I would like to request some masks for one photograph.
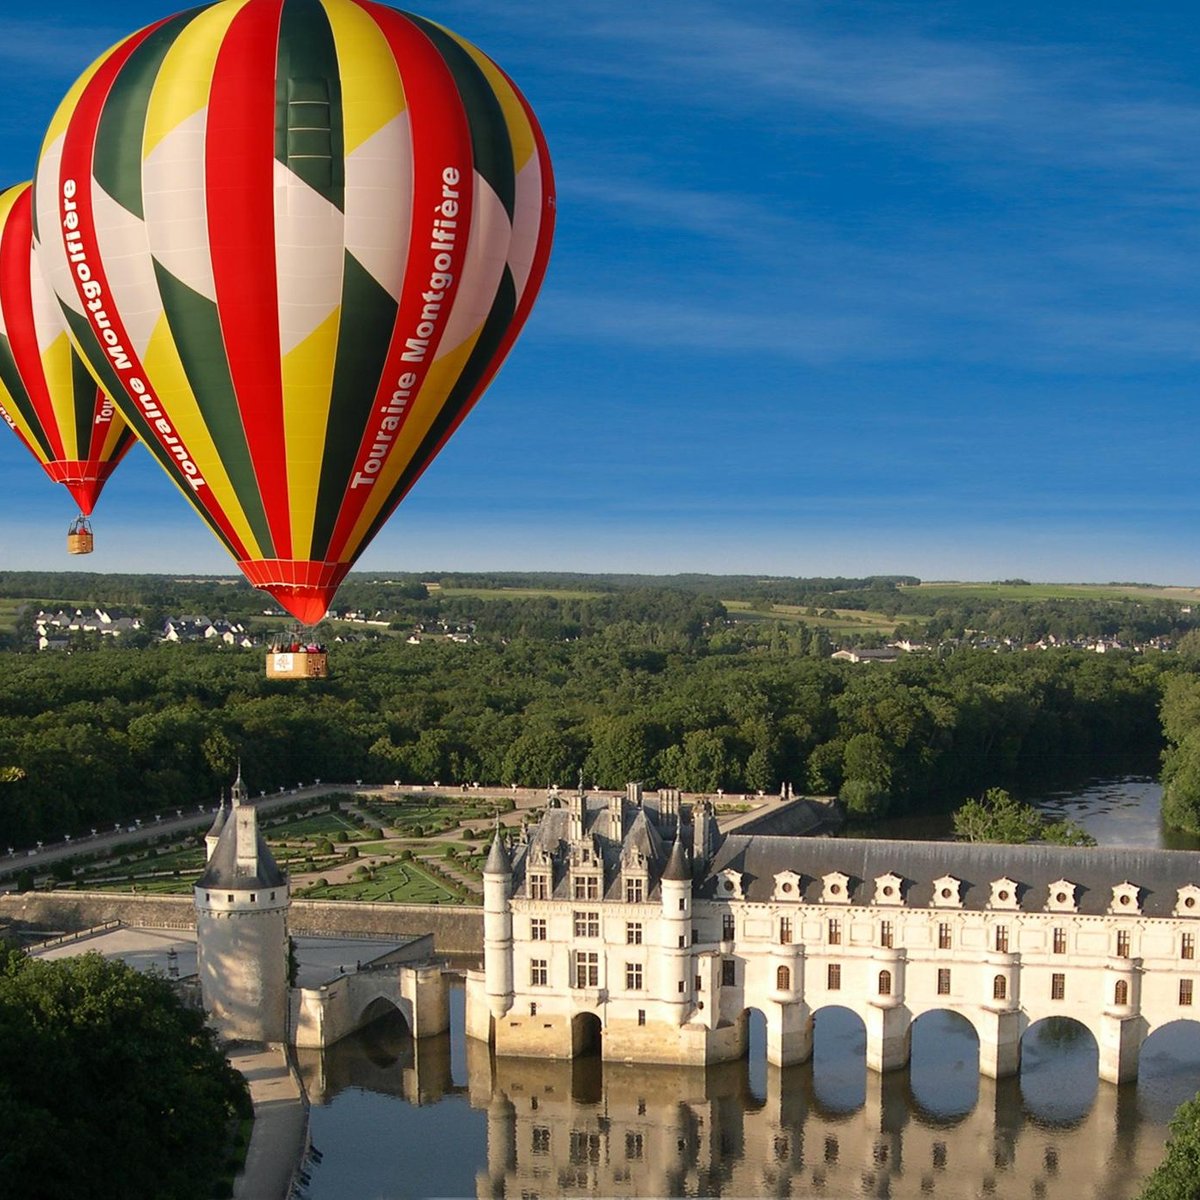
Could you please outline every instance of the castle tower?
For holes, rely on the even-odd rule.
[[[287,1040],[288,988],[287,912],[290,899],[289,884],[257,829],[257,810],[247,802],[247,792],[239,770],[230,809],[223,822],[205,871],[194,890],[197,925],[198,966],[204,1008],[221,1037],[230,1040],[281,1042]]]
[[[512,889],[512,867],[498,827],[482,873],[484,890],[484,961],[487,1000],[493,1018],[499,1019],[511,1008],[513,1000],[513,948],[512,917],[509,903]]]
[[[682,1025],[691,1005],[691,879],[681,840],[677,838],[661,877],[662,929],[662,974],[660,982],[660,998],[671,1007],[674,1024]]]
[[[205,838],[206,850],[206,862],[210,862],[227,819],[228,813],[222,788],[219,806],[212,825]]]

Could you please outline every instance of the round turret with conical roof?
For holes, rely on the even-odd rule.
[[[220,827],[205,870],[193,891],[197,920],[198,967],[205,1010],[220,1034],[231,1040],[278,1042],[286,1039],[288,1002],[288,958],[287,913],[291,895],[286,874],[279,867],[258,830],[256,809],[249,803],[240,765],[228,813],[218,815]]]

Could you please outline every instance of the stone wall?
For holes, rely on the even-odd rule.
[[[290,931],[298,935],[396,937],[433,933],[436,953],[464,955],[482,954],[483,914],[480,908],[457,906],[424,906],[336,901],[293,900],[289,916]],[[45,932],[70,932],[115,920],[137,927],[195,928],[195,912],[191,896],[150,896],[88,892],[60,891],[0,895],[0,921],[8,921],[17,926]]]

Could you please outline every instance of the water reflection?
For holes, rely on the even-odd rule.
[[[1132,1197],[1160,1155],[1173,1106],[1200,1088],[1200,1044],[1194,1024],[1166,1028],[1148,1041],[1140,1084],[1118,1089],[1095,1081],[1095,1042],[1070,1023],[1042,1022],[1026,1035],[1022,1076],[997,1082],[978,1076],[976,1039],[968,1024],[950,1013],[929,1013],[914,1024],[912,1069],[881,1076],[865,1071],[861,1022],[843,1009],[820,1012],[813,1063],[780,1069],[756,1059],[701,1069],[602,1063],[596,1058],[570,1062],[497,1058],[460,1034],[413,1043],[397,1025],[375,1027],[324,1052],[300,1052],[302,1071],[313,1100],[313,1139],[325,1155],[309,1190],[314,1200],[460,1195],[484,1197],[616,1196],[1041,1197]],[[451,1061],[461,1048],[466,1077],[456,1083]]]

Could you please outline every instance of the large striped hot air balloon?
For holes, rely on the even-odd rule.
[[[438,25],[366,0],[225,0],[157,22],[99,58],[71,90],[48,129],[35,180],[35,237],[43,266],[83,353],[117,398],[122,412],[254,583],[308,624],[322,617],[339,581],[488,385],[528,316],[549,255],[554,209],[552,176],[544,139],[528,104],[503,72],[479,50]]]
[[[31,222],[31,184],[23,183],[0,193],[0,416],[16,433],[53,481],[64,485],[75,500],[82,518],[72,525],[68,545],[75,553],[91,550],[91,539],[85,518],[90,515],[106,479],[134,441],[133,435],[69,343],[58,304],[33,261]]]

